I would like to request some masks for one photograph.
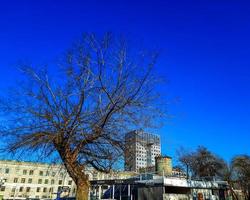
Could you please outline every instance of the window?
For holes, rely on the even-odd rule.
[[[9,168],[6,168],[5,170],[5,174],[9,174]]]
[[[30,177],[28,180],[28,183],[32,183],[32,179]]]
[[[42,179],[38,179],[38,184],[42,184]]]
[[[49,171],[46,171],[46,176],[49,176]]]
[[[34,173],[33,169],[32,171],[31,169],[29,172],[29,175],[33,175]]]
[[[45,188],[47,187],[43,188],[43,192],[47,192],[47,188]]]
[[[58,184],[61,185],[62,185],[62,180],[59,180]]]
[[[15,192],[16,188],[12,188],[12,190],[10,191]]]
[[[55,182],[53,178],[51,181],[51,184],[55,184],[53,183]]]
[[[26,175],[27,174],[27,170],[23,170],[23,175]]]
[[[2,186],[0,191],[5,191],[5,186]]]
[[[25,183],[25,178],[21,178],[21,183]]]
[[[72,180],[69,180],[68,183],[68,185],[72,185]]]
[[[43,176],[43,171],[40,171],[39,174],[41,176]]]
[[[36,192],[40,192],[40,188],[39,186],[36,190]]]
[[[53,192],[53,188],[49,188],[49,192]]]
[[[26,190],[26,192],[30,192],[30,187],[27,187]]]
[[[48,184],[48,179],[45,179],[45,182],[43,183]]]
[[[56,174],[56,172],[52,172],[52,176],[55,176]]]
[[[23,191],[23,187],[20,187],[19,192],[22,192]]]
[[[14,178],[14,181],[12,182],[17,183],[18,182],[18,178]]]

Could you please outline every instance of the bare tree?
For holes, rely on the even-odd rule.
[[[135,128],[154,127],[159,118],[165,115],[161,111],[162,107],[159,103],[159,96],[155,89],[159,81],[153,73],[157,57],[157,53],[146,52],[128,48],[126,42],[113,37],[109,34],[105,34],[101,39],[92,34],[85,34],[66,54],[64,61],[60,63],[60,67],[56,66],[50,71],[46,71],[43,67],[38,70],[33,67],[27,66],[22,66],[22,72],[25,76],[24,81],[18,88],[15,95],[10,93],[6,101],[1,102],[0,112],[4,115],[5,120],[0,130],[1,135],[6,141],[6,148],[11,152],[39,152],[46,156],[58,155],[70,175],[76,184],[77,188],[76,196],[78,200],[87,200],[90,184],[85,171],[86,166],[91,166],[100,171],[108,172],[114,164],[123,155],[124,143],[124,133]]]
[[[249,200],[250,198],[250,156],[248,155],[238,155],[233,158],[231,162],[231,174],[232,174],[230,178],[232,182],[239,185],[241,190],[242,190],[245,198],[245,200]]]
[[[237,200],[239,199],[236,192],[234,191],[236,190],[234,190],[237,183],[237,182],[234,177],[234,172],[232,164],[232,162],[228,163],[227,163],[222,171],[222,175],[223,179],[224,180],[228,182],[229,189],[232,195],[233,200]]]
[[[189,179],[190,169],[192,164],[194,160],[194,156],[191,154],[193,153],[187,150],[182,147],[181,148],[177,150],[177,156],[179,161],[183,167],[184,169],[185,167],[187,178],[188,179]]]
[[[223,169],[224,171],[226,165],[223,159],[222,159],[205,148],[206,147],[199,146],[196,151],[191,152],[183,151],[185,152],[180,151],[179,156],[179,161],[183,164],[189,169],[191,173],[193,178],[200,178],[210,180],[217,177],[218,178],[222,178],[223,176]]]

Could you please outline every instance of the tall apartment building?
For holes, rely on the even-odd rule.
[[[55,165],[42,163],[24,162],[5,160],[0,160],[0,199],[21,199],[32,198],[39,199],[55,199],[58,191],[59,187],[65,186],[70,188],[70,192],[63,195],[75,196],[76,191],[76,187],[74,182],[69,176],[65,169],[62,165]],[[92,168],[87,168],[85,172],[89,176],[89,180],[93,180],[122,179],[130,177],[135,175],[129,172],[112,171],[108,174],[96,171]]]
[[[125,135],[125,170],[128,171],[139,171],[140,168],[147,168],[155,166],[155,157],[161,155],[160,136],[142,131],[143,130],[137,130],[130,132]]]

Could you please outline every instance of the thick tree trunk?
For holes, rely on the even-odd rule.
[[[232,196],[233,200],[238,200],[238,196],[237,195],[233,189],[231,185],[229,185]]]
[[[87,181],[79,181],[77,184],[76,196],[76,200],[88,200],[89,190],[89,182]]]
[[[90,184],[88,177],[89,176],[85,174],[84,169],[85,168],[84,165],[79,164],[79,162],[77,160],[78,151],[72,152],[68,144],[67,144],[62,147],[55,147],[60,150],[58,150],[63,161],[65,167],[70,176],[74,181],[76,185],[76,200],[88,200]]]

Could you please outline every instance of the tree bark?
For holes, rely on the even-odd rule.
[[[229,183],[229,188],[231,192],[233,200],[238,200],[238,196],[237,195],[230,184]]]
[[[77,184],[76,196],[76,200],[88,200],[89,190],[89,181],[85,181],[87,180],[83,181],[79,181]]]
[[[70,176],[74,181],[76,185],[76,200],[88,200],[88,199],[90,184],[88,177],[84,172],[84,167],[78,163],[77,159],[76,159],[78,154],[71,151],[69,145],[67,144],[62,147],[64,148],[58,148],[58,146],[55,146],[59,149],[58,151],[63,161],[64,165],[67,170],[67,171]],[[63,151],[60,150],[63,149]]]

